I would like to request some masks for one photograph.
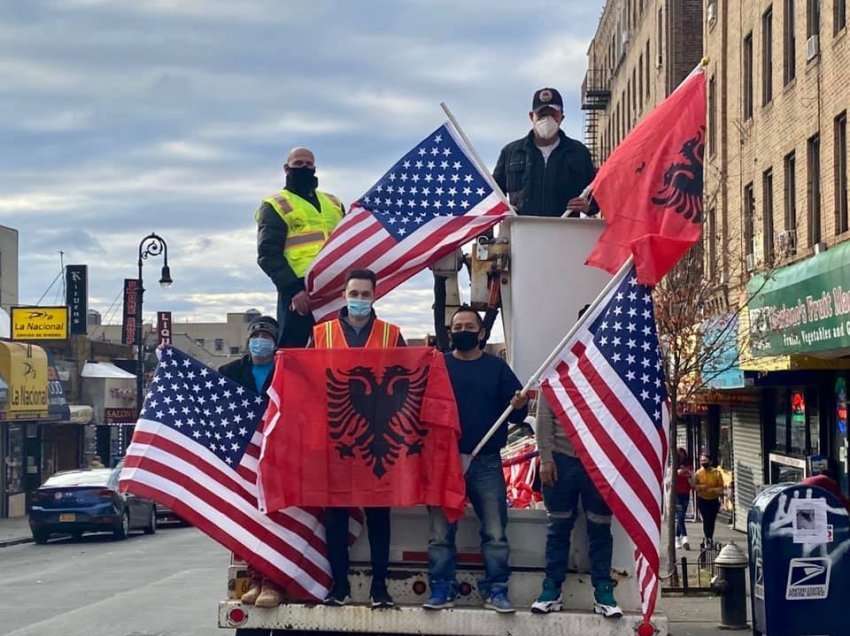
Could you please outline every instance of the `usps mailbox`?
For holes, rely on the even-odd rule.
[[[753,634],[773,636],[840,636],[850,634],[848,611],[850,604],[850,529],[847,509],[830,493],[820,488],[795,484],[778,484],[765,489],[755,500],[748,517],[748,540]]]

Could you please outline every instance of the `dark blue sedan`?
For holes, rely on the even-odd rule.
[[[120,471],[119,467],[114,469],[88,469],[58,473],[47,480],[34,494],[29,519],[34,542],[41,544],[46,543],[52,534],[68,534],[79,537],[85,532],[111,532],[115,539],[121,540],[126,538],[131,530],[142,530],[147,534],[155,534],[157,527],[157,515],[153,501],[118,491],[118,478]]]

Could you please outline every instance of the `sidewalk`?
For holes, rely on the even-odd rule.
[[[670,636],[720,636],[731,632],[719,629],[720,615],[720,598],[715,596],[663,596],[659,601],[659,610],[668,616]],[[725,545],[733,541],[746,553],[746,534],[731,529],[728,524],[727,517],[720,516],[715,531],[715,540]],[[691,548],[690,552],[677,551],[677,557],[688,556],[689,560],[696,558],[699,552],[699,544],[702,537],[702,523],[687,523]],[[665,556],[666,535],[663,531],[662,548],[662,572],[668,572]],[[742,634],[749,632],[738,632]]]
[[[19,544],[23,543],[32,542],[32,535],[29,526],[27,517],[21,517],[10,519],[0,519],[0,548]]]

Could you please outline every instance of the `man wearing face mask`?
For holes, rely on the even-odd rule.
[[[321,323],[313,328],[312,345],[317,348],[377,348],[381,349],[406,346],[398,327],[378,319],[372,307],[377,279],[375,273],[370,270],[353,270],[347,273],[344,294],[346,305],[336,319]],[[348,538],[349,534],[349,508],[327,508],[325,512],[325,524],[328,553],[334,584],[325,602],[329,606],[344,606],[350,599]],[[386,581],[389,562],[390,532],[390,509],[385,507],[372,507],[365,510],[372,565],[372,579],[370,593],[372,608],[388,608],[394,606],[394,602],[388,591]]]
[[[248,354],[219,368],[219,373],[248,390],[265,397],[273,377],[274,357],[279,332],[277,320],[267,316],[262,316],[253,320],[248,327]],[[281,604],[282,598],[281,592],[272,582],[265,580],[258,573],[251,571],[251,583],[248,590],[241,598],[242,602],[260,607],[275,607]]]
[[[344,209],[338,198],[317,189],[315,158],[310,149],[298,147],[290,151],[284,169],[286,180],[284,189],[264,199],[255,216],[258,226],[258,264],[271,279],[278,292],[277,316],[280,326],[279,347],[306,347],[314,323],[304,282],[305,274],[336,226],[343,217]]]
[[[502,150],[494,172],[494,178],[519,215],[559,217],[565,213],[576,218],[580,213],[595,214],[599,210],[580,195],[595,177],[595,170],[589,150],[580,142],[570,138],[560,129],[563,118],[563,101],[559,92],[552,88],[544,88],[535,92],[529,117],[532,123],[532,129],[527,136],[509,144]]]
[[[501,358],[484,353],[481,346],[485,333],[481,316],[470,307],[462,306],[453,314],[451,322],[451,339],[453,351],[446,355],[446,364],[457,405],[461,428],[460,453],[470,454],[509,404],[513,404],[514,410],[509,418],[511,422],[522,423],[527,413],[527,398],[520,393],[521,384],[509,366]],[[508,580],[510,575],[509,546],[506,533],[507,517],[506,492],[500,452],[507,442],[507,421],[473,459],[465,475],[467,494],[481,525],[481,546],[485,567],[485,577],[478,585],[485,607],[501,613],[514,612],[508,596]],[[441,508],[430,507],[429,512],[430,522],[429,559],[430,597],[423,607],[435,610],[453,607],[457,591],[455,576],[455,544],[456,524],[449,524]]]

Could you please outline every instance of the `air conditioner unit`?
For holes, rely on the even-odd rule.
[[[728,280],[727,272],[724,271],[719,273],[719,285],[723,285],[727,284]]]
[[[826,251],[828,247],[826,243],[822,241],[814,244],[813,249],[815,255],[821,254]]]
[[[747,272],[753,272],[755,269],[755,254],[747,254],[745,258],[745,266]]]
[[[625,47],[629,44],[630,40],[630,31],[628,30],[624,30],[621,34],[621,44],[624,48]]]
[[[787,256],[793,254],[796,248],[796,230],[786,230],[777,233],[776,239],[778,255],[781,257]]]
[[[807,39],[806,48],[807,61],[810,61],[818,55],[820,51],[819,44],[819,35],[812,35]]]
[[[706,9],[707,21],[710,25],[714,24],[717,18],[717,6],[715,1],[710,1],[708,4]]]

